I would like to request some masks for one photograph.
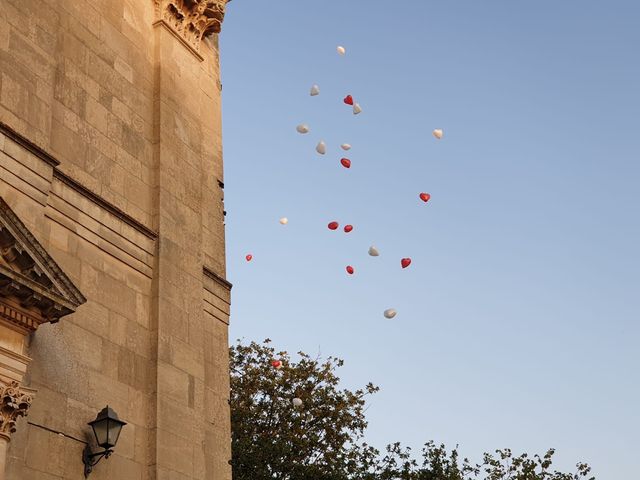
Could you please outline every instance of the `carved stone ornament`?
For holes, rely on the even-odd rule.
[[[55,323],[62,317],[75,311],[86,299],[15,214],[4,200],[0,197],[0,323],[8,324],[26,334],[35,331],[39,324],[47,322]]]
[[[0,384],[0,436],[10,440],[10,435],[16,431],[16,422],[19,417],[26,416],[33,400],[34,396],[34,392],[29,389],[21,388],[18,382],[13,382],[7,385]]]
[[[203,38],[213,33],[219,33],[224,18],[226,5],[229,0],[155,0],[159,20],[165,23],[177,33],[191,46],[197,51]]]

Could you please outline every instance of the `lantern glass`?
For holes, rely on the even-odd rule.
[[[126,423],[119,420],[117,415],[114,410],[107,406],[100,412],[95,420],[89,423],[92,428],[98,445],[105,449],[111,449],[117,444],[122,428]]]

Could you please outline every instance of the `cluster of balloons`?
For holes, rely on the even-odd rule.
[[[363,110],[351,94],[347,94],[343,99],[343,103],[351,107],[354,115],[360,114]],[[327,146],[324,140],[320,140],[315,147],[316,152],[321,155],[325,155],[327,151]],[[296,126],[296,131],[300,134],[308,134],[311,130],[308,124],[302,123]],[[397,315],[397,311],[392,308],[384,310],[383,314],[385,318],[392,319]],[[314,97],[320,95],[320,88],[316,83],[310,87],[309,95]],[[368,256],[375,257],[380,256],[380,251],[373,245],[368,248]],[[400,260],[401,268],[406,269],[411,265],[412,261],[410,257],[405,257]],[[347,169],[351,169],[352,161],[348,158],[344,157],[340,159],[340,164]],[[442,129],[438,128],[432,131],[432,135],[438,140],[442,140],[444,133]],[[418,196],[422,202],[427,203],[431,198],[431,194],[422,191]],[[331,221],[327,226],[329,230],[337,230],[340,226],[337,221]],[[338,54],[341,56],[346,56],[346,48],[339,45],[336,49]],[[348,275],[355,275],[355,268],[351,265],[347,265],[345,269]],[[271,365],[277,369],[282,368],[282,363],[278,360],[274,360]],[[345,151],[349,151],[352,147],[349,143],[344,143],[339,146]],[[302,401],[298,398],[293,398],[293,405],[297,407],[302,406]],[[350,233],[354,227],[350,225],[345,225],[343,229],[345,233]],[[279,220],[282,225],[286,225],[288,221],[287,217],[283,217]],[[250,253],[246,258],[247,261],[251,261],[253,257]]]

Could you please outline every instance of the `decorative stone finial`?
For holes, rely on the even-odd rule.
[[[16,422],[19,417],[26,416],[34,397],[34,392],[29,389],[25,389],[21,388],[18,382],[12,382],[7,385],[0,384],[0,437],[4,437],[9,440],[12,433],[16,432]]]
[[[203,38],[213,33],[219,33],[224,18],[226,3],[231,0],[155,0],[158,11],[159,19],[163,21],[174,30],[197,51]]]

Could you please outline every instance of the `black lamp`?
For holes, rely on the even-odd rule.
[[[85,478],[87,478],[92,471],[93,467],[103,458],[107,458],[113,453],[113,449],[118,441],[122,428],[127,423],[120,420],[115,411],[107,406],[99,412],[95,420],[88,423],[92,428],[98,445],[104,449],[100,452],[92,453],[88,443],[83,452],[83,462],[85,466]]]

